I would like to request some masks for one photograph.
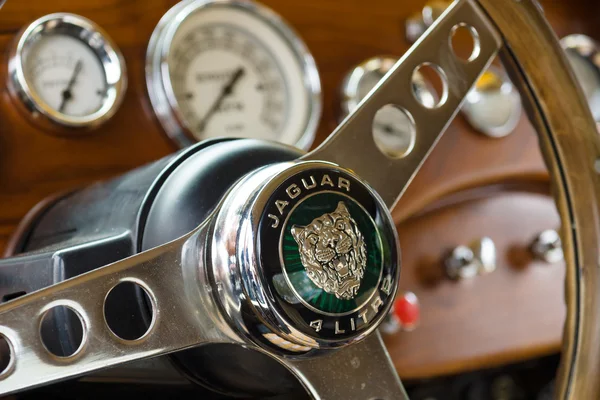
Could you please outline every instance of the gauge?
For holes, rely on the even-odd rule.
[[[592,39],[587,36],[580,34],[572,34],[561,39],[561,44],[564,49],[581,87],[585,95],[591,110],[593,116],[596,121],[600,123],[600,54],[598,44]]]
[[[385,153],[392,157],[399,157],[408,153],[414,144],[414,124],[407,113],[401,112],[395,106],[385,106],[376,113],[373,123],[373,133],[376,144]],[[348,73],[343,82],[342,87],[341,116],[340,121],[356,108],[359,104],[393,66],[397,62],[397,58],[389,57],[374,57],[358,65]],[[436,103],[433,90],[417,71],[413,78],[413,87],[415,94],[426,107],[434,107]]]
[[[204,139],[221,136],[258,138],[277,141],[307,149],[313,141],[321,109],[319,76],[313,58],[298,36],[272,11],[256,3],[226,0],[213,1],[189,0],[177,4],[163,16],[151,38],[147,54],[146,75],[149,94],[154,110],[166,133],[182,147]]]
[[[443,0],[433,0],[427,2],[420,12],[413,13],[405,22],[405,32],[406,38],[409,43],[415,43],[418,39],[443,13],[449,6],[452,2]]]
[[[115,113],[122,100],[126,86],[126,76],[123,58],[115,45],[101,28],[88,19],[73,14],[57,13],[45,16],[35,21],[20,32],[11,51],[9,62],[9,87],[14,97],[28,116],[46,126],[74,128],[94,127],[107,120]]]
[[[518,92],[504,71],[491,65],[482,75],[467,96],[461,110],[472,127],[489,137],[497,138],[504,137],[514,131],[521,117],[522,111],[522,102]]]

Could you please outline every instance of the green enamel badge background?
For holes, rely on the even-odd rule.
[[[361,306],[369,299],[379,283],[382,266],[382,251],[379,233],[370,216],[355,202],[348,197],[331,192],[317,194],[307,198],[298,205],[290,216],[283,232],[282,245],[282,257],[286,274],[295,291],[302,297],[304,301],[319,310],[329,313],[345,313],[353,310]],[[304,267],[301,262],[299,248],[291,233],[292,225],[306,226],[316,218],[334,211],[340,201],[344,202],[350,214],[357,224],[360,231],[364,236],[367,249],[367,266],[358,292],[354,299],[348,300],[339,299],[333,294],[329,294],[314,284],[307,275]]]

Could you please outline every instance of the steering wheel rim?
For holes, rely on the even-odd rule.
[[[600,371],[596,358],[600,353],[600,338],[598,314],[600,310],[600,274],[598,270],[600,238],[600,220],[598,207],[600,160],[600,145],[591,113],[555,35],[545,19],[535,0],[459,0],[486,13],[505,45],[501,53],[507,71],[519,88],[531,121],[538,133],[541,148],[553,182],[553,192],[562,222],[562,238],[567,268],[565,294],[567,309],[564,333],[563,352],[556,388],[556,397],[563,399],[596,398],[600,396],[600,383],[590,379]],[[353,347],[354,351],[336,352],[321,357],[292,360],[287,356],[274,356],[293,372],[314,397],[355,393],[356,387],[344,388],[344,377],[333,382],[322,379],[318,370],[324,365],[334,368],[340,362],[358,368],[356,359],[362,361],[361,367],[373,372],[380,368],[393,368],[377,333]],[[152,257],[171,259],[176,263],[181,261],[171,251],[183,246],[188,238],[205,237],[210,229],[209,224],[204,224],[184,237],[167,245],[167,250],[156,249],[146,253],[138,263],[148,263]],[[384,371],[383,375],[367,374],[368,379],[381,385],[388,384],[391,389],[385,393],[396,398],[403,397],[403,391],[397,377]],[[29,295],[13,303],[0,306],[0,326],[4,315],[35,298]],[[232,338],[236,336],[222,317],[205,323],[217,325]],[[409,165],[409,173],[402,177],[400,187],[404,189],[419,168],[419,165]],[[327,152],[330,141],[308,155],[309,159],[318,159]],[[125,270],[132,267],[130,259],[101,269]],[[1,329],[5,336],[20,339],[19,335],[9,329]],[[387,205],[395,204],[395,197],[387,193],[384,199]],[[69,303],[84,316],[87,311],[76,303]],[[431,134],[430,147],[434,145],[441,133]],[[332,384],[339,384],[340,391],[327,389]],[[12,364],[3,374],[2,378],[11,373]],[[331,161],[338,161],[333,157],[322,157]]]
[[[599,236],[598,200],[599,188],[597,161],[600,150],[597,132],[589,107],[555,35],[535,1],[508,1],[477,0],[502,33],[505,46],[501,56],[513,80],[518,86],[527,108],[528,115],[538,134],[541,149],[553,183],[553,193],[562,222],[561,233],[566,265],[565,297],[567,312],[564,328],[562,355],[554,396],[563,399],[597,398],[600,394],[600,383],[593,378],[600,372],[597,357],[600,352],[599,318],[600,304],[600,276],[598,272]]]

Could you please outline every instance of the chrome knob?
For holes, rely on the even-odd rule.
[[[496,251],[494,242],[487,236],[473,242],[468,246],[462,245],[455,247],[444,260],[444,265],[447,276],[453,280],[474,278],[477,275],[493,272],[496,268]]]
[[[477,266],[475,262],[475,257],[473,251],[467,246],[462,245],[454,248],[444,262],[446,273],[451,279],[465,279],[472,278],[477,275]]]
[[[551,229],[540,232],[530,245],[530,250],[534,257],[540,260],[550,263],[556,263],[562,261],[564,258],[561,239],[557,231]]]
[[[483,274],[493,272],[496,268],[496,251],[495,244],[491,238],[487,237],[483,237],[478,240],[471,243],[470,247],[474,254],[476,263],[478,263],[478,273]]]

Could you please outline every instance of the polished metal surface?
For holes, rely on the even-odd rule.
[[[493,272],[496,268],[496,249],[493,240],[488,237],[482,237],[469,244],[469,246],[461,245],[454,248],[447,256],[443,262],[447,276],[452,279],[468,279],[473,278],[478,275],[481,275]]]
[[[463,114],[474,129],[491,138],[503,138],[514,131],[522,115],[522,103],[518,92],[504,71],[498,67],[490,66],[467,96],[462,109]]]
[[[321,114],[322,106],[320,77],[313,58],[309,50],[301,39],[288,25],[282,18],[266,7],[254,1],[234,0],[186,0],[178,3],[173,7],[162,17],[151,36],[146,55],[146,84],[153,109],[167,135],[177,144],[181,147],[186,147],[196,142],[192,133],[186,123],[172,87],[168,63],[168,59],[173,39],[178,29],[185,19],[197,12],[214,7],[227,7],[244,11],[267,24],[273,30],[282,37],[293,52],[300,66],[302,71],[309,104],[309,115],[303,126],[298,127],[301,131],[295,143],[285,143],[307,150],[313,142]]]
[[[470,279],[475,277],[478,273],[478,268],[473,251],[467,246],[462,245],[454,248],[446,258],[444,259],[443,264],[445,268],[446,275],[451,279]]]
[[[375,143],[383,152],[391,157],[400,157],[412,150],[416,140],[416,133],[410,116],[396,108],[388,105],[380,109],[375,115],[372,126]],[[352,69],[345,77],[341,87],[340,122],[359,105],[359,104],[397,62],[398,58],[384,57],[373,57],[361,63]],[[412,79],[412,85],[416,98],[427,107],[434,108],[436,103],[435,90],[419,72],[415,72]]]
[[[113,116],[122,102],[127,85],[127,77],[125,63],[123,57],[115,44],[101,27],[86,18],[71,13],[54,13],[37,19],[20,32],[10,51],[8,63],[8,88],[22,110],[36,123],[49,128],[92,128],[105,122]],[[94,54],[98,59],[102,67],[105,78],[104,85],[106,92],[101,108],[86,116],[70,116],[56,110],[46,104],[38,95],[27,78],[25,72],[25,55],[41,36],[58,34],[71,36],[83,42]]]
[[[129,258],[0,305],[0,332],[11,345],[11,365],[0,376],[0,393],[5,394],[15,391],[85,374],[97,370],[139,359],[150,357],[209,342],[241,342],[238,336],[219,318],[220,314],[208,288],[203,261],[208,222],[189,234],[175,241]],[[119,283],[127,281],[137,283],[147,291],[154,309],[153,318],[147,333],[137,340],[124,340],[114,334],[105,322],[104,302],[109,291]],[[77,313],[83,324],[83,340],[78,350],[70,357],[57,357],[48,351],[41,340],[39,329],[41,318],[46,311],[60,305],[67,306]]]
[[[304,358],[281,360],[304,384],[307,390],[315,399],[328,400],[348,399],[381,400],[408,400],[408,396],[404,390],[380,335],[376,332],[363,341],[347,349],[332,352],[323,357],[317,358]]]
[[[530,246],[530,249],[533,255],[538,259],[552,264],[564,261],[564,254],[560,237],[557,231],[551,229],[540,232],[533,241]]]
[[[417,41],[420,36],[424,33],[427,28],[424,23],[422,17],[422,13],[414,13],[406,19],[405,24],[405,37],[408,43],[413,43]]]
[[[315,332],[307,333],[301,330],[275,297],[265,278],[265,264],[258,255],[255,243],[259,241],[258,228],[265,205],[276,189],[290,178],[302,173],[325,168],[339,168],[334,164],[321,161],[308,161],[277,164],[265,167],[247,175],[230,191],[230,195],[224,200],[220,211],[215,217],[215,232],[211,252],[212,279],[220,289],[217,293],[223,310],[237,330],[246,334],[247,339],[266,349],[272,348],[273,344],[278,345],[283,341],[274,342],[271,335],[253,336],[250,332],[265,331],[264,327],[256,327],[256,320],[248,320],[245,305],[250,302],[254,311],[259,314],[269,333],[273,332],[283,339],[285,348],[300,351],[344,347],[362,340],[375,330],[382,321],[392,305],[391,301],[384,304],[375,302],[380,297],[369,299],[355,311],[369,310],[366,329],[353,329],[352,333],[333,338],[326,338],[319,334],[320,329],[316,327]],[[378,195],[365,185],[365,187],[386,212],[382,217],[386,219],[384,223],[395,231],[392,218]],[[393,297],[397,288],[399,269],[390,278],[389,290]],[[293,287],[289,285],[296,298],[301,298],[299,294],[293,292]],[[273,226],[281,226],[281,222],[275,220]],[[317,315],[327,315],[325,311],[317,311]],[[233,258],[231,249],[238,249]],[[318,186],[307,190],[319,190]],[[343,329],[336,325],[336,331]],[[354,175],[359,183],[361,179]],[[307,308],[311,308],[309,304],[304,304]],[[323,182],[320,178],[315,182]],[[375,314],[371,311],[376,308]]]
[[[596,121],[600,123],[600,47],[596,41],[586,35],[580,34],[572,34],[564,37],[560,40],[561,45],[565,51],[573,69],[586,97],[593,116]]]
[[[466,95],[494,57],[501,45],[500,37],[487,17],[473,1],[460,1],[452,4],[445,12],[398,62],[379,84],[341,124],[327,140],[304,158],[313,160],[324,159],[335,162],[354,171],[367,181],[382,197],[388,206],[393,206],[404,191],[452,119],[459,110]],[[383,155],[375,143],[372,132],[372,122],[377,111],[388,104],[404,109],[415,123],[416,140],[412,151],[400,158],[393,159]],[[424,106],[412,95],[412,72],[425,62],[437,65],[443,73],[447,88],[441,97],[441,104],[436,108],[431,109]],[[475,59],[466,63],[454,55],[449,39],[453,27],[462,22],[474,28],[478,35]]]
[[[478,265],[478,274],[484,274],[495,271],[497,258],[495,242],[490,237],[483,237],[472,242],[469,246],[473,252],[475,261]]]
[[[440,17],[452,1],[444,0],[429,0],[423,7],[421,11],[410,16],[405,22],[405,32],[408,43],[415,43],[418,39],[433,23],[436,19]]]
[[[500,68],[492,65],[482,76],[468,95],[461,110],[465,117],[474,129],[489,137],[496,138],[504,137],[513,132],[522,115],[522,106],[520,97],[516,89],[504,71]],[[409,42],[414,43],[424,32],[444,11],[450,5],[450,1],[440,0],[434,0],[425,5],[420,14],[415,14],[405,22],[406,35]]]
[[[397,62],[399,58],[391,57],[378,56],[366,60],[354,67],[345,77],[341,86],[341,98],[340,107],[341,109],[340,122],[357,107],[361,101],[393,67]],[[416,95],[422,102],[430,107],[435,107],[435,101],[432,94],[432,89],[426,82],[421,74],[417,73],[413,83]]]

